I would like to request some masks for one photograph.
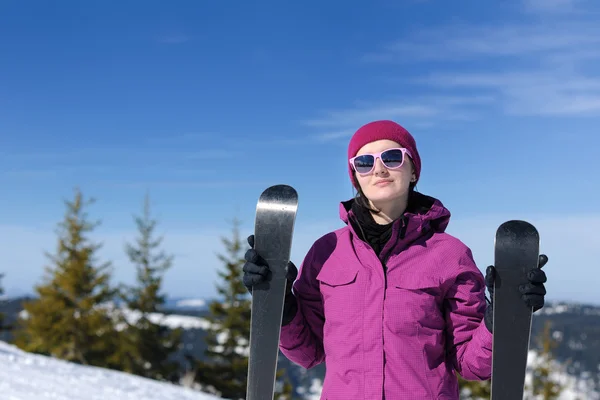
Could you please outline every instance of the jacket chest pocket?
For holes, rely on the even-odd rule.
[[[351,314],[349,307],[355,307],[355,310],[362,308],[362,296],[359,292],[359,272],[357,268],[332,264],[325,264],[316,278],[320,284],[320,289],[323,300],[326,320],[333,320],[338,318],[347,319]],[[344,313],[343,310],[348,310],[348,313]]]
[[[415,327],[415,323],[421,328],[436,330],[442,330],[445,323],[442,310],[442,290],[438,279],[425,275],[413,272],[409,275],[391,274],[388,277],[388,286],[386,298],[386,308],[389,310],[394,310],[397,315],[390,315],[390,319],[398,331],[402,331],[407,330],[413,332]]]

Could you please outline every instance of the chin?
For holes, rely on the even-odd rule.
[[[380,193],[381,194],[376,194],[369,196],[368,194],[367,196],[374,204],[381,203],[387,203],[391,202],[396,201],[402,198],[402,194],[397,193],[386,195],[388,194],[384,194]]]
[[[366,195],[374,204],[379,203],[387,203],[391,202],[396,201],[403,198],[408,192],[408,188],[404,190],[396,188],[372,188]]]

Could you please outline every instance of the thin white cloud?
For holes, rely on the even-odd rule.
[[[188,42],[190,39],[189,35],[177,33],[175,34],[170,34],[162,36],[158,38],[158,42],[162,44],[180,44]]]
[[[396,61],[403,63],[408,63],[418,61],[470,61],[484,57],[503,57],[512,56],[545,57],[547,52],[573,51],[582,47],[593,49],[600,43],[600,38],[596,35],[600,30],[596,23],[584,21],[548,22],[543,22],[520,24],[505,24],[493,26],[460,25],[448,26],[437,29],[417,32],[414,36],[405,38],[388,44],[379,52],[366,55],[366,60]]]
[[[192,160],[219,159],[227,159],[234,158],[238,157],[242,155],[240,152],[229,149],[217,148],[219,149],[209,149],[197,151],[181,152],[171,152],[170,156],[177,157],[181,157],[185,159]]]
[[[199,179],[177,180],[173,179],[157,180],[123,180],[119,181],[111,180],[105,180],[92,182],[95,186],[113,189],[203,189],[221,189],[241,187],[266,187],[273,183],[262,181],[234,180],[219,180],[217,176],[210,179],[203,178]]]
[[[421,105],[416,105],[396,103],[391,103],[387,104],[383,104],[367,107],[359,107],[345,110],[327,111],[323,117],[315,119],[305,120],[305,125],[313,127],[337,127],[345,125],[349,126],[359,124],[362,122],[374,119],[386,118],[411,117],[421,118],[434,116],[439,112],[435,108]]]
[[[147,144],[162,145],[201,145],[207,140],[213,141],[220,136],[218,133],[212,132],[186,132],[188,133],[176,134],[167,134],[147,137],[142,140]]]
[[[14,179],[21,180],[32,180],[39,179],[43,180],[56,178],[60,176],[61,171],[54,169],[47,169],[39,168],[41,169],[27,168],[19,169],[11,168],[0,172],[0,178]]]
[[[466,89],[477,95],[491,95],[506,114],[525,115],[600,116],[600,26],[592,13],[570,13],[565,15],[528,18],[523,18],[521,22],[510,22],[494,25],[473,24],[451,25],[417,32],[409,36],[384,45],[379,51],[365,55],[365,61],[384,67],[393,64],[421,63],[421,72],[416,76],[404,76],[390,79],[400,85],[425,85],[430,90],[451,89],[453,93],[463,95]],[[583,2],[553,0],[548,2],[529,2],[528,7],[560,9],[582,4]]]
[[[343,138],[349,138],[353,133],[353,131],[349,129],[345,130],[335,131],[331,131],[323,132],[312,136],[310,136],[318,141],[319,141],[323,142],[335,140]]]
[[[523,4],[525,11],[536,13],[559,13],[563,14],[569,12],[574,12],[580,10],[579,7],[585,4],[586,0],[523,0]]]
[[[27,181],[42,180],[48,182],[52,181],[59,182],[82,180],[89,184],[103,186],[136,187],[157,186],[161,187],[167,185],[187,187],[206,181],[208,176],[215,176],[217,169],[204,167],[198,168],[173,166],[166,163],[154,163],[150,166],[138,165],[124,166],[119,164],[102,166],[96,166],[90,165],[29,168],[25,167],[21,169],[12,167],[0,172],[0,179]],[[123,180],[127,183],[115,183],[113,176]],[[141,177],[153,176],[150,181],[140,181]],[[163,176],[165,180],[161,181]]]
[[[171,149],[148,147],[84,147],[76,148],[64,151],[54,150],[13,151],[1,153],[2,161],[18,162],[21,161],[56,161],[63,162],[66,160],[83,161],[98,160],[105,160],[109,165],[113,165],[115,160],[121,160],[121,161],[145,159],[160,162],[159,160],[213,158],[227,158],[239,156],[241,153],[234,150],[224,149],[223,147],[209,148],[203,145],[201,150],[184,150],[175,148]]]
[[[10,152],[1,157],[1,164],[5,165],[0,174],[0,178],[32,180],[38,179],[67,179],[84,176],[87,181],[92,182],[104,179],[111,179],[116,174],[124,179],[139,180],[141,176],[153,175],[155,179],[176,179],[184,177],[198,178],[208,174],[214,174],[217,168],[215,160],[229,160],[238,158],[243,154],[241,150],[234,150],[221,147],[217,148],[204,148],[200,150],[183,150],[152,148],[114,148],[82,148],[65,151],[58,151],[50,150],[46,152],[37,150],[29,152]]]
[[[514,115],[559,115],[596,116],[600,114],[600,77],[594,77],[578,76],[571,73],[528,72],[506,73],[475,73],[435,73],[426,78],[413,81],[414,84],[420,82],[439,87],[462,89],[476,89],[496,93],[503,104],[506,113]]]
[[[441,121],[469,121],[477,118],[476,114],[468,110],[464,106],[471,108],[488,104],[495,100],[490,96],[449,96],[440,95],[436,96],[416,96],[390,100],[383,102],[357,102],[353,108],[334,110],[323,112],[321,117],[306,120],[302,121],[304,125],[317,129],[317,133],[312,134],[308,137],[318,141],[329,141],[349,137],[358,126],[370,121],[380,119],[399,119],[413,126],[418,126],[422,128],[432,127]]]

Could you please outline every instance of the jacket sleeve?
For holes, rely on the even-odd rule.
[[[486,327],[483,318],[487,306],[485,298],[485,282],[482,274],[476,266],[470,250],[467,248],[459,260],[458,271],[455,278],[447,291],[445,300],[446,304],[445,312],[448,352],[456,371],[466,380],[487,380],[491,378],[492,358],[492,335]]]
[[[293,286],[293,292],[297,302],[297,311],[295,316],[289,324],[282,326],[280,338],[280,350],[289,360],[307,369],[316,366],[324,361],[323,336],[324,314],[319,282],[316,278],[323,263],[316,258],[315,245],[312,246],[304,260],[300,268],[298,277]]]

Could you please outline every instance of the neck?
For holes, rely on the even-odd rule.
[[[401,217],[405,211],[407,207],[408,203],[408,192],[401,197],[387,202],[379,202],[375,203],[370,200],[371,207],[379,211],[379,213],[375,213],[371,212],[374,219],[377,223],[383,225],[388,224]]]

